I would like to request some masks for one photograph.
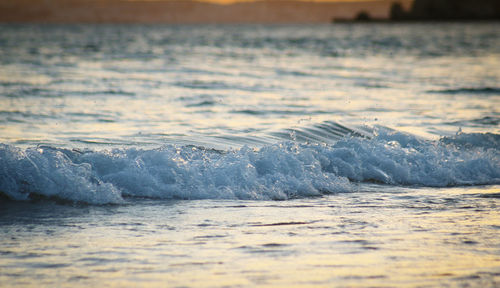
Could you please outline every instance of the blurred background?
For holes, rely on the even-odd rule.
[[[334,21],[389,21],[454,20],[485,20],[500,19],[500,1],[496,0],[315,0],[304,1],[294,0],[260,0],[256,1],[242,0],[99,0],[1,0],[0,5],[0,22],[41,22],[64,23],[326,23]]]

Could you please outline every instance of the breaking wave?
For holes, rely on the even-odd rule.
[[[21,200],[44,197],[94,204],[121,203],[125,197],[145,197],[167,199],[234,199],[279,200],[304,197],[313,197],[331,193],[352,191],[354,182],[374,182],[390,185],[439,187],[469,185],[500,184],[500,135],[488,133],[462,134],[434,141],[428,140],[379,126],[371,137],[348,135],[330,143],[315,143],[296,141],[285,141],[256,148],[245,146],[235,150],[213,150],[191,145],[167,145],[157,149],[145,150],[134,148],[97,151],[89,150],[80,151],[44,146],[23,149],[9,145],[0,144],[0,192],[10,199]]]

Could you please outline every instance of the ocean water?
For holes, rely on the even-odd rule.
[[[500,286],[500,23],[474,23],[289,25],[209,25],[0,25],[0,287],[138,287],[238,287],[271,286],[376,287],[496,287]]]

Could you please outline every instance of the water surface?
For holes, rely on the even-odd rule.
[[[228,26],[96,25],[0,25],[0,265],[0,287],[126,286],[179,287],[319,286],[336,287],[497,287],[500,282],[499,198],[500,192],[500,69],[500,27],[498,23],[437,23],[423,24]]]

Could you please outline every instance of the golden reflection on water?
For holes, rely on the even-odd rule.
[[[326,287],[338,286],[347,287],[389,286],[405,287],[446,285],[494,287],[500,282],[500,261],[498,232],[500,228],[500,213],[497,209],[499,186],[480,188],[414,189],[407,196],[415,199],[402,206],[388,193],[376,195],[366,193],[333,195],[321,200],[302,200],[274,203],[250,202],[248,208],[231,208],[231,202],[216,204],[219,208],[206,201],[180,202],[172,206],[153,206],[146,208],[131,206],[116,208],[114,212],[105,212],[108,208],[67,219],[58,224],[46,220],[44,225],[18,225],[12,227],[0,242],[2,253],[0,279],[3,287],[20,285],[24,287],[104,285],[108,287],[177,287],[181,286],[200,287],[245,286],[282,287],[307,286]],[[352,200],[359,196],[373,204],[363,207]]]

